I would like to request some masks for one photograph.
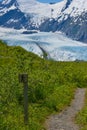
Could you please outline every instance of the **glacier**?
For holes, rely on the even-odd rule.
[[[39,32],[32,34],[23,34],[24,29],[19,30],[4,28],[0,27],[0,39],[4,41],[10,46],[20,46],[27,50],[27,51],[32,52],[36,54],[41,57],[43,57],[43,49],[48,55],[48,59],[52,59],[56,61],[77,61],[75,60],[87,61],[87,44],[73,40],[65,36],[63,33],[59,32],[41,32],[37,31]]]

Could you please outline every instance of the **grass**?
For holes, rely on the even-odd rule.
[[[76,119],[77,124],[79,124],[80,128],[80,130],[87,130],[87,91],[86,93],[85,104],[83,109],[77,114]]]
[[[47,116],[53,113],[62,111],[63,109],[69,105],[71,101],[74,96],[75,89],[78,87],[87,87],[87,62],[62,62],[50,61],[43,59],[32,53],[28,52],[20,47],[10,47],[1,41],[0,42],[0,130],[40,130],[45,129],[43,125],[45,120]],[[29,78],[28,79],[28,85],[29,109],[28,107],[29,113],[29,121],[28,125],[24,125],[23,99],[23,84],[19,83],[18,75],[21,73],[27,73]]]

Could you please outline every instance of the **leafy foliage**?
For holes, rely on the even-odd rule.
[[[86,93],[86,97],[85,104],[84,108],[80,111],[76,117],[76,120],[77,122],[80,126],[81,130],[87,130],[87,91]]]
[[[34,54],[28,52],[20,47],[12,47],[8,46],[1,41],[0,42],[0,111],[1,109],[0,116],[0,130],[41,130],[43,129],[43,125],[42,125],[44,121],[48,115],[54,112],[58,112],[62,110],[68,105],[69,105],[73,97],[74,93],[76,87],[87,87],[87,62],[62,62],[50,61],[43,59],[42,59]],[[21,73],[28,73],[29,79],[28,77],[28,82],[29,88],[28,86],[29,107],[29,124],[25,126],[23,119],[24,115],[23,110],[23,85],[19,82],[18,75]]]

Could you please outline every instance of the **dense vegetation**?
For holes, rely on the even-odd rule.
[[[10,47],[5,44],[1,41],[0,42],[0,130],[40,130],[44,129],[42,124],[48,115],[54,112],[59,112],[63,109],[68,105],[69,105],[74,95],[74,94],[76,87],[87,87],[87,62],[61,62],[49,61],[42,59],[39,57],[33,54],[26,51],[20,47]],[[28,84],[29,110],[29,121],[28,125],[24,125],[23,116],[24,118],[23,107],[23,84],[19,83],[18,75],[21,73],[28,73],[29,78],[28,79]],[[87,120],[87,107],[86,109],[86,122]]]
[[[87,94],[86,92],[86,97],[85,104],[84,108],[77,114],[76,119],[76,120],[79,125],[81,129],[82,130],[87,130]]]

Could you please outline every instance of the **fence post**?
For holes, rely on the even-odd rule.
[[[28,122],[28,74],[19,74],[19,82],[22,82],[24,85],[24,122],[27,126]]]

